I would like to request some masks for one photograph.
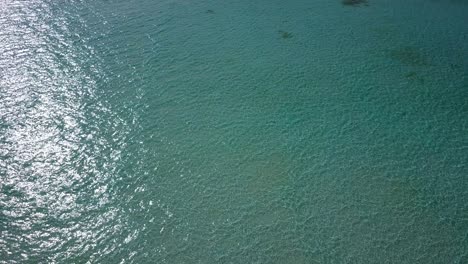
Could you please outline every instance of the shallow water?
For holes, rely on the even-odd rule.
[[[20,1],[12,0],[0,4],[0,263],[468,263],[468,59],[468,2],[461,0],[369,1],[367,5],[344,5],[339,1],[184,1]]]

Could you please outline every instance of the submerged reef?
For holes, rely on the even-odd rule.
[[[413,71],[410,72],[406,74],[405,75],[405,76],[408,80],[420,82],[418,83],[423,84],[425,83],[425,79],[423,77],[419,76],[417,72]]]
[[[286,31],[279,30],[278,33],[280,33],[282,39],[288,39],[293,37],[294,36],[290,33]]]
[[[413,47],[400,47],[400,48],[390,51],[390,57],[393,59],[398,61],[403,64],[410,66],[428,66],[430,65],[428,57],[418,49]]]
[[[360,5],[368,6],[368,1],[366,0],[342,0],[342,4],[346,6],[362,6]]]

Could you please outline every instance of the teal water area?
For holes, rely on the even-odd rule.
[[[463,0],[361,1],[298,0],[288,1],[195,1],[13,0],[0,2],[0,263],[417,263],[468,263],[468,2]]]

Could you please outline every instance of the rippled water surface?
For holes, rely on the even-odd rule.
[[[0,263],[468,263],[468,52],[468,2],[461,0],[370,1],[359,4],[344,4],[340,1],[245,1],[100,1],[0,0]]]

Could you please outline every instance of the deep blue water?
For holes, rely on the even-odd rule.
[[[414,0],[376,1],[344,6],[340,0],[244,1],[197,1],[11,0],[0,2],[0,263],[425,263],[468,263],[468,2],[464,0]]]

